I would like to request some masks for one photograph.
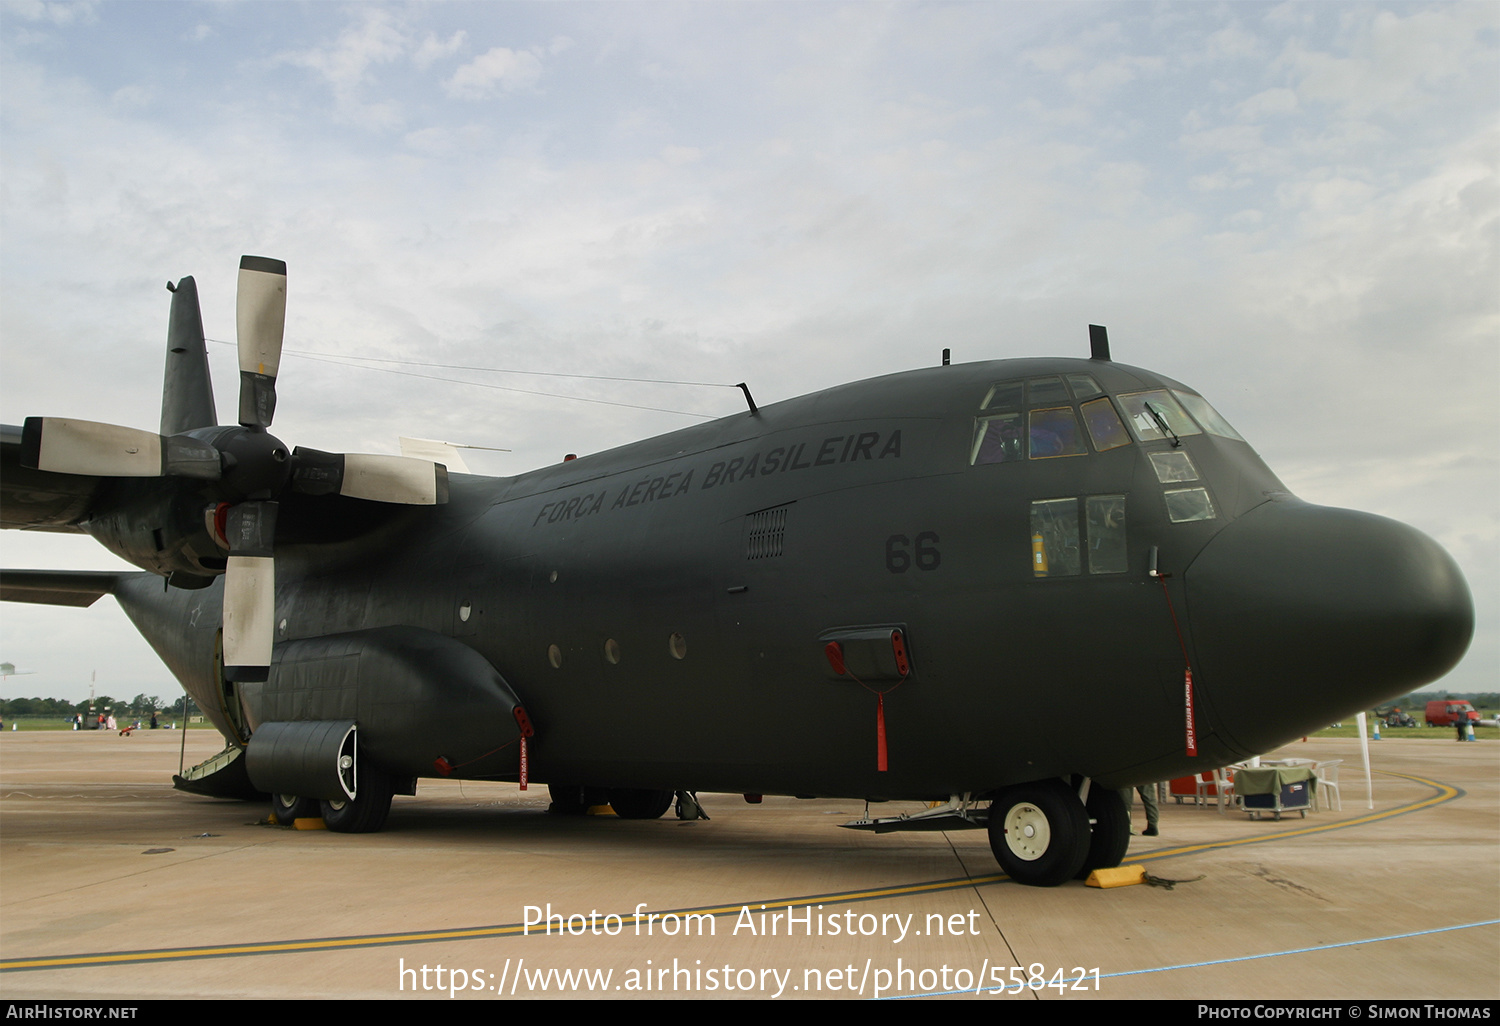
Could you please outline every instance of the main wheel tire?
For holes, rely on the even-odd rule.
[[[613,792],[608,789],[593,786],[569,784],[548,784],[550,800],[548,812],[555,815],[584,816],[593,808],[610,804],[610,797]]]
[[[626,819],[659,819],[671,806],[676,793],[670,790],[659,790],[616,788],[610,790],[610,803],[618,817]]]
[[[1092,821],[1088,851],[1082,866],[1074,876],[1078,879],[1085,879],[1094,869],[1118,867],[1123,860],[1129,845],[1130,831],[1129,810],[1120,792],[1092,785],[1086,807],[1086,817]]]
[[[332,831],[346,833],[360,833],[377,832],[382,828],[389,813],[394,791],[394,781],[390,774],[368,763],[361,763],[358,770],[358,787],[353,801],[322,801],[320,805],[325,826]]]
[[[1034,886],[1056,886],[1074,877],[1088,855],[1091,835],[1086,811],[1075,793],[1060,780],[1045,780],[1006,788],[994,799],[989,812],[988,829],[992,850],[1005,873],[1019,883]]]
[[[583,802],[583,789],[580,785],[558,784],[548,784],[550,802],[548,813],[573,816],[583,815],[587,810]]]
[[[279,824],[291,826],[297,818],[317,818],[321,816],[321,806],[319,800],[292,795],[275,794],[271,795],[271,809]]]

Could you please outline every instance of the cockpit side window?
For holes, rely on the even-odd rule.
[[[1215,519],[1217,515],[1211,498],[1204,487],[1186,489],[1168,490],[1163,493],[1169,517],[1173,523],[1180,523]]]
[[[1089,573],[1093,574],[1126,572],[1127,568],[1127,554],[1125,524],[1126,496],[1121,495],[1086,496]]]
[[[1030,516],[1033,573],[1035,577],[1077,576],[1080,571],[1078,504],[1076,498],[1033,501]]]
[[[1076,577],[1082,573],[1083,551],[1087,551],[1088,574],[1124,573],[1127,569],[1126,520],[1126,495],[1082,496],[1087,534],[1080,534],[1079,497],[1073,497],[1032,501],[1030,509],[1031,557],[1034,578]]]
[[[1017,412],[977,418],[970,460],[971,465],[998,463],[1023,460],[1025,456],[1023,447],[1021,414]]]
[[[1150,453],[1150,459],[1159,483],[1191,482],[1199,480],[1198,471],[1189,454],[1180,450]]]

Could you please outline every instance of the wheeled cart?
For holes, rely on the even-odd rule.
[[[1304,819],[1311,803],[1317,781],[1312,766],[1279,766],[1275,767],[1243,768],[1236,771],[1235,781],[1236,791],[1246,812],[1256,819],[1263,813],[1274,813],[1275,819],[1279,820],[1283,812],[1299,811]]]

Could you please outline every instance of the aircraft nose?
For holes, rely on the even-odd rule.
[[[1248,754],[1263,752],[1382,701],[1411,691],[1451,670],[1468,648],[1474,625],[1473,601],[1461,571],[1445,550],[1421,532],[1393,520],[1359,512],[1287,501],[1263,504],[1222,529],[1191,564],[1184,575],[1198,678],[1218,723]]]

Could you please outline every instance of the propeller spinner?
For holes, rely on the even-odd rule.
[[[62,418],[26,418],[20,463],[39,470],[87,476],[126,478],[186,478],[204,481],[203,495],[210,500],[208,519],[221,543],[228,547],[223,604],[224,677],[229,680],[252,681],[267,679],[274,636],[275,581],[274,540],[279,497],[285,490],[313,495],[333,494],[386,503],[428,505],[447,502],[447,468],[431,461],[401,456],[329,453],[300,447],[291,451],[267,431],[273,420],[286,313],[286,265],[282,260],[246,255],[240,263],[237,296],[237,343],[240,372],[239,427],[204,426],[170,436],[119,426]],[[168,350],[179,353],[186,344],[203,350],[195,288],[176,290]],[[191,317],[179,318],[175,303],[192,302]],[[184,329],[199,334],[195,340],[175,338]]]

